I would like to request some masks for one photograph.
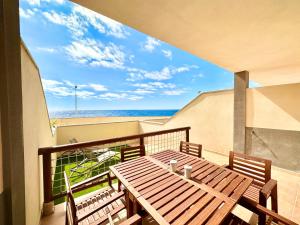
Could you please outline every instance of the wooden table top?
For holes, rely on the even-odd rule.
[[[250,185],[252,183],[253,179],[221,166],[206,160],[202,158],[194,157],[178,151],[168,150],[151,155],[151,157],[159,161],[165,165],[169,167],[169,161],[173,159],[177,160],[177,169],[179,174],[184,174],[184,165],[188,165],[192,166],[192,172],[191,176],[194,181],[211,187],[217,191],[222,193],[236,201],[238,201]]]
[[[189,224],[220,224],[231,211],[237,202],[236,198],[232,198],[212,187],[202,183],[198,183],[172,172],[167,169],[167,165],[162,163],[156,159],[160,155],[156,154],[153,156],[147,156],[110,167],[112,171],[116,176],[143,207],[159,224],[174,224],[178,225]],[[167,156],[171,153],[168,150]]]

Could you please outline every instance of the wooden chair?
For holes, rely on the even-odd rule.
[[[121,150],[121,162],[125,162],[130,160],[135,159],[139,157],[145,156],[145,147],[143,144],[142,146],[126,147],[122,147]]]
[[[272,210],[277,213],[278,211],[277,182],[271,178],[271,166],[272,162],[269,160],[243,154],[231,151],[229,157],[229,168],[235,171],[252,178],[254,180],[250,187],[248,188],[241,199],[240,204],[253,211],[256,212],[257,209],[256,206],[259,203],[261,206],[266,207],[268,198],[271,198]],[[264,224],[265,218],[263,214],[259,219],[259,224]]]
[[[200,144],[196,144],[188,142],[181,141],[180,144],[180,152],[181,152],[194,156],[201,158],[202,156],[202,145]]]
[[[71,187],[68,177],[64,171],[64,175],[67,192],[66,207],[66,225],[72,225],[87,224],[96,225],[109,222],[110,225],[114,224],[113,223],[112,217],[117,214],[122,210],[126,210],[126,203],[124,197],[125,192],[116,192],[112,186],[111,179],[108,171],[103,173],[79,183],[72,186]],[[96,185],[100,183],[101,179],[107,175],[107,180],[109,187],[93,192],[75,199],[73,193],[77,192]],[[141,221],[141,217],[136,214],[128,219],[121,224],[128,225],[135,224]]]
[[[268,218],[265,224],[268,225],[282,224],[285,225],[298,225],[298,224],[276,213],[260,205],[257,205],[256,207],[256,211],[261,215],[263,215]],[[251,225],[238,217],[232,214],[230,214],[225,220],[222,224],[225,225]]]
[[[142,146],[124,147],[121,148],[121,162],[124,162],[135,159],[139,157],[145,156],[145,147],[143,144]],[[121,183],[122,182],[118,181],[118,191],[122,190],[121,189]]]

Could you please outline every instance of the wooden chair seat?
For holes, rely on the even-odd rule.
[[[112,217],[115,215],[126,208],[125,199],[122,192],[117,192],[111,189],[107,189],[109,190],[102,191],[92,192],[90,197],[89,198],[85,197],[83,201],[77,200],[75,202],[77,209],[77,213],[79,221],[81,217],[85,216],[87,212],[92,211],[96,209],[102,204],[109,199],[116,199],[107,206],[103,208],[79,223],[79,225],[88,224],[100,224],[108,220],[108,212]]]
[[[262,188],[254,185],[250,185],[248,189],[245,192],[242,197],[243,198],[245,198],[254,202],[257,203],[259,202],[259,197],[261,189]]]
[[[68,178],[65,171],[64,174],[67,190],[66,213],[66,225],[98,225],[103,224],[108,222],[112,225],[113,223],[112,217],[119,213],[122,210],[126,209],[125,193],[123,191],[117,192],[112,186],[110,176],[108,171],[103,173],[79,183],[71,186]],[[96,185],[100,183],[101,179],[106,176],[107,176],[108,187],[90,193],[75,199],[73,193],[81,191],[85,189]],[[133,224],[141,220],[141,216],[135,214],[134,218],[129,218],[129,220],[123,224]]]

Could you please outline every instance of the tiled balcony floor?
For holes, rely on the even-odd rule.
[[[275,167],[272,167],[272,178],[278,181],[278,197],[279,213],[284,216],[300,224],[300,174]],[[47,217],[43,217],[41,221],[41,225],[65,225],[65,204],[61,204],[56,206],[55,213]],[[204,151],[203,156],[208,160],[216,163],[220,165],[228,164],[228,157],[206,151]],[[238,215],[245,220],[252,224],[256,224],[256,217],[249,211],[242,207],[238,206],[233,212]],[[125,212],[119,215],[118,218],[115,218],[116,222],[122,221],[125,217]],[[144,224],[157,224],[149,218],[142,223]]]

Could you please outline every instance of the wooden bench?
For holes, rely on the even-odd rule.
[[[124,192],[116,192],[112,186],[110,176],[108,171],[103,173],[79,183],[72,186],[70,185],[69,178],[64,171],[64,175],[67,192],[66,211],[66,225],[75,225],[84,224],[97,225],[108,221],[110,225],[114,224],[113,223],[112,217],[116,215],[121,211],[126,209],[126,203],[124,197]],[[73,193],[80,191],[95,185],[106,176],[109,187],[93,192],[75,199]],[[141,221],[141,217],[139,215],[135,215],[122,223],[124,225],[128,225],[135,224],[140,221]]]

